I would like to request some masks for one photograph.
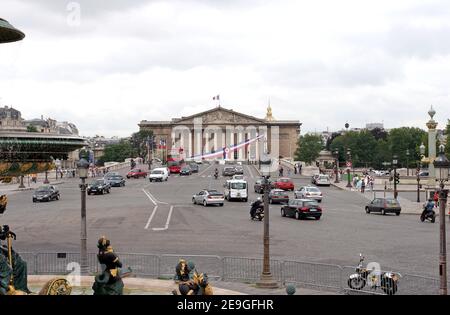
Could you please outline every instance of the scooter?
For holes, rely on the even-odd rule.
[[[350,276],[347,283],[350,288],[354,290],[362,290],[366,285],[368,281],[369,283],[370,289],[375,290],[380,287],[387,295],[394,295],[398,290],[398,281],[401,276],[399,273],[387,272],[381,272],[377,275],[375,271],[369,270],[363,266],[363,262],[365,258],[360,253],[360,260],[357,268],[355,273]]]
[[[435,210],[430,210],[432,211],[426,211],[422,212],[421,216],[420,217],[420,221],[423,222],[426,220],[432,223],[435,223],[435,219],[436,215],[434,211]]]
[[[254,215],[252,218],[251,216],[251,220],[255,220],[262,221],[264,217],[264,209],[263,205],[260,205],[256,210]],[[254,202],[253,204],[252,202],[251,207],[253,207]]]
[[[217,174],[219,173],[216,173],[215,172],[214,177],[217,181],[219,175]]]

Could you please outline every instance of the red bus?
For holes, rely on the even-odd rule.
[[[185,164],[183,159],[172,157],[168,157],[167,162],[167,163],[170,173],[180,174],[181,169],[184,165]]]

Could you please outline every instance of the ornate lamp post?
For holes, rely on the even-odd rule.
[[[394,172],[394,198],[397,199],[398,195],[397,187],[398,179],[397,169],[398,157],[399,156],[395,155],[393,157],[392,164]]]
[[[273,278],[270,269],[270,249],[269,226],[269,217],[270,219],[269,210],[270,210],[269,203],[269,192],[270,188],[269,181],[272,162],[269,156],[265,156],[260,162],[261,169],[261,173],[264,180],[264,194],[263,198],[264,206],[264,235],[263,239],[264,245],[263,270],[260,279],[256,285],[261,288],[277,288],[278,286],[277,282]]]
[[[89,273],[89,268],[87,256],[87,234],[86,211],[86,185],[85,181],[88,175],[89,162],[85,158],[81,158],[77,164],[78,171],[81,182],[80,186],[81,192],[81,232],[80,236],[81,242],[81,264],[80,268],[81,270],[81,274],[85,275]]]
[[[425,150],[426,148],[424,144],[422,143],[419,148],[420,152],[420,159],[418,163],[417,164],[417,170],[416,177],[417,175],[416,181],[417,179],[417,202],[420,203],[420,187],[421,189],[420,180],[420,173],[422,166],[422,162],[421,162],[425,155]]]
[[[438,181],[440,190],[439,193],[439,207],[440,229],[440,259],[439,264],[440,286],[440,295],[447,295],[447,274],[446,251],[446,236],[445,215],[445,211],[447,200],[448,190],[445,189],[445,182],[449,180],[449,173],[450,163],[445,155],[444,150],[444,145],[441,144],[439,148],[439,156],[435,159],[433,163],[436,171],[436,181]]]
[[[334,155],[336,159],[336,160],[335,164],[336,162],[335,172],[336,174],[335,183],[339,183],[339,150],[336,148],[334,152]]]
[[[347,151],[347,172],[348,182],[346,186],[346,187],[350,188],[352,187],[350,177],[350,166],[348,165],[351,165],[351,152],[350,147]]]

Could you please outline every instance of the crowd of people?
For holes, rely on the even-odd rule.
[[[353,187],[362,193],[363,193],[367,190],[372,191],[374,190],[375,179],[366,172],[361,176],[357,175],[353,177]]]

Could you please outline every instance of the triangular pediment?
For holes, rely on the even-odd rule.
[[[193,124],[195,118],[201,118],[203,124],[213,124],[246,123],[244,124],[253,123],[259,123],[257,124],[266,123],[265,119],[261,119],[221,107],[216,107],[216,108],[193,115],[187,117],[183,117],[179,119],[176,119],[172,122],[175,124]]]

